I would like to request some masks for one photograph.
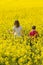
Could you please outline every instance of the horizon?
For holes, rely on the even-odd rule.
[[[12,0],[1,0],[0,3],[0,7],[1,5],[0,9],[1,11],[6,10],[12,10],[16,8],[16,9],[19,8],[26,8],[39,7],[43,7],[43,1],[41,0],[42,1],[37,0],[39,1],[35,0],[37,1],[32,0],[34,1],[30,0],[24,0],[26,1],[22,0],[14,0],[16,1]]]

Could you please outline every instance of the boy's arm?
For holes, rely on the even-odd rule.
[[[39,37],[39,33],[37,32],[35,36],[35,38]]]

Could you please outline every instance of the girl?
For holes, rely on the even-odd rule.
[[[18,20],[15,20],[13,28],[11,33],[12,33],[16,36],[22,36],[23,35],[22,26],[21,28],[20,24]]]

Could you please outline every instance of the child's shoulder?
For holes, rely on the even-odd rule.
[[[22,26],[19,26],[20,29],[22,29]]]
[[[12,27],[13,31],[16,27],[14,26]]]
[[[30,33],[34,32],[32,31],[34,30],[30,30]]]

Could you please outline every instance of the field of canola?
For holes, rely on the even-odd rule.
[[[23,9],[18,9],[6,11],[0,11],[0,65],[43,65],[43,8],[31,8],[27,9],[25,8]],[[24,32],[24,37],[15,38],[13,34],[9,34],[8,31],[9,28],[11,30],[13,26],[13,24],[16,19],[18,19],[20,23],[23,28]],[[36,25],[37,29],[37,30],[39,33],[40,37],[38,39],[37,44],[34,40],[34,42],[32,41],[33,46],[30,46],[30,40],[28,36],[27,38],[27,35],[31,29],[32,25]]]

